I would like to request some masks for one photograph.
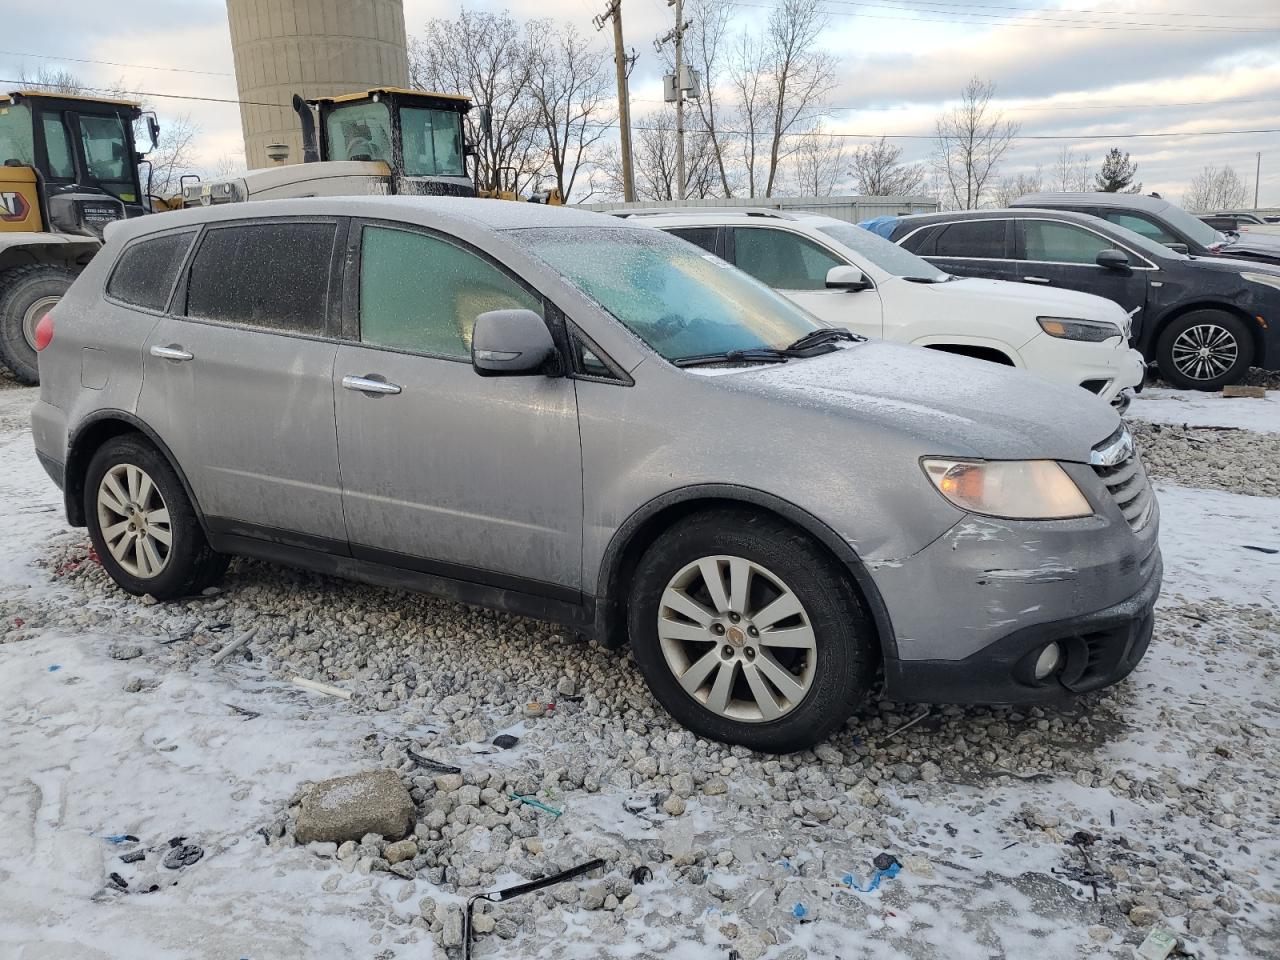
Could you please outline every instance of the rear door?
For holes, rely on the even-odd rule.
[[[946,272],[959,276],[1011,280],[1016,279],[1017,265],[1013,260],[1011,226],[1007,219],[959,219],[934,230],[917,253]]]
[[[168,316],[161,320],[147,343],[140,417],[157,428],[183,469],[213,532],[264,538],[336,552],[346,552],[333,406],[332,370],[337,349],[338,289],[330,279],[340,248],[337,218],[296,218],[218,224],[207,228],[198,243]]]
[[[845,327],[864,336],[879,338],[883,336],[883,319],[881,298],[874,286],[859,291],[831,290],[826,287],[826,275],[832,267],[850,265],[846,259],[809,238],[793,232],[773,227],[752,226],[731,228],[729,242],[729,255],[736,266],[811,312],[828,324]]]
[[[1151,263],[1134,251],[1123,249],[1130,259],[1130,270],[1118,270],[1101,267],[1096,262],[1097,255],[1104,250],[1121,249],[1112,239],[1080,225],[1057,220],[1043,219],[1016,219],[1016,252],[1021,268],[1021,278],[1024,282],[1093,294],[1118,302],[1135,320],[1135,330],[1139,326],[1146,303],[1148,279],[1154,271]]]
[[[581,591],[582,464],[574,381],[567,377],[480,377],[470,363],[471,332],[478,313],[522,307],[546,315],[542,298],[488,256],[447,236],[403,225],[369,222],[359,226],[359,249],[347,273],[359,296],[347,299],[349,320],[358,320],[359,341],[341,345],[333,375],[345,510],[354,557],[455,579],[573,601]]]

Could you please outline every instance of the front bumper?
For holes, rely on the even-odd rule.
[[[1125,345],[1116,347],[1113,340],[1103,344],[1064,340],[1041,333],[1019,349],[1028,370],[1054,380],[1067,380],[1092,392],[1109,402],[1124,390],[1140,386],[1145,378],[1145,360],[1140,352]]]
[[[1146,581],[1136,593],[1126,599],[1086,614],[1036,624],[1016,631],[960,660],[913,660],[885,659],[885,677],[888,696],[894,700],[929,703],[1003,704],[1053,703],[1116,683],[1131,673],[1145,654],[1153,632],[1154,608],[1162,582],[1162,559],[1157,545],[1142,563]],[[1038,682],[1033,673],[1034,662],[1045,645],[1057,641],[1065,653],[1063,665],[1050,677]]]

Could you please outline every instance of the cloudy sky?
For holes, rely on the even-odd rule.
[[[823,0],[830,17],[822,42],[841,57],[840,81],[827,127],[845,134],[921,136],[899,140],[908,159],[925,159],[934,118],[973,73],[996,83],[1000,107],[1019,122],[1022,136],[1001,170],[1006,176],[1051,163],[1065,142],[1096,164],[1112,144],[1133,153],[1144,188],[1177,198],[1202,166],[1231,164],[1252,189],[1256,154],[1262,152],[1261,204],[1280,207],[1280,133],[1190,134],[1280,128],[1280,6],[1273,0],[1222,0],[1208,5],[1187,0],[1065,0],[1049,5],[1022,0],[862,0]],[[5,51],[0,49],[0,81],[47,66],[71,69],[91,85],[122,82],[131,89],[176,95],[234,98],[236,90],[224,0],[132,0],[108,5],[98,0],[60,0],[55,4],[24,4],[6,12]],[[651,42],[673,22],[666,0],[625,0],[626,43],[641,54],[631,84],[637,114],[659,105],[661,66]],[[154,98],[161,117],[186,112],[199,127],[198,161],[206,167],[243,154],[238,115],[235,105]],[[594,36],[590,18],[605,6],[604,0],[544,0],[537,4],[472,3],[467,5],[571,21]],[[457,0],[405,0],[406,22],[411,36],[431,17],[457,15]],[[725,0],[733,6],[736,29],[758,29],[774,0]],[[1177,133],[1174,137],[1136,138],[1135,133]]]

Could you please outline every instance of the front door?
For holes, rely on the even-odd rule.
[[[213,530],[344,552],[347,545],[339,479],[332,382],[337,314],[330,282],[337,224],[334,220],[274,220],[211,227],[200,241],[184,285],[180,284],[171,315],[160,320],[147,343],[139,415],[158,429],[187,476],[198,503]]]
[[[862,336],[880,338],[884,335],[881,298],[874,287],[856,291],[826,289],[826,276],[831,267],[852,265],[811,239],[786,230],[762,226],[758,227],[737,227],[732,230],[731,257],[738,268],[772,287],[828,324],[845,327]]]
[[[353,556],[431,574],[570,600],[581,590],[582,487],[581,452],[574,381],[563,377],[479,377],[470,364],[470,336],[476,315],[493,309],[526,308],[543,314],[543,300],[487,257],[451,239],[424,231],[369,223],[362,227],[359,258],[359,343],[344,344],[338,350],[334,381],[344,503]]]

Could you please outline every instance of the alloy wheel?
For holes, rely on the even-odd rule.
[[[99,525],[104,542],[114,558],[127,573],[140,579],[156,578],[167,566],[171,552],[173,535],[168,508],[160,491],[150,476],[138,466],[128,463],[113,465],[103,476],[97,494],[97,512]]]
[[[776,720],[798,707],[812,687],[817,667],[817,646],[813,627],[800,599],[788,585],[762,565],[738,556],[704,556],[682,568],[669,582],[660,599],[658,614],[658,638],[665,662],[685,692],[715,714],[738,721],[765,722]]]
[[[61,297],[57,296],[46,296],[38,299],[29,305],[23,315],[22,330],[25,341],[32,350],[36,350],[36,328],[41,318],[46,314],[60,301]]]
[[[1176,337],[1171,347],[1171,355],[1174,366],[1180,373],[1193,380],[1208,381],[1224,375],[1235,363],[1239,354],[1239,345],[1234,334],[1220,325],[1207,323],[1190,326]]]

